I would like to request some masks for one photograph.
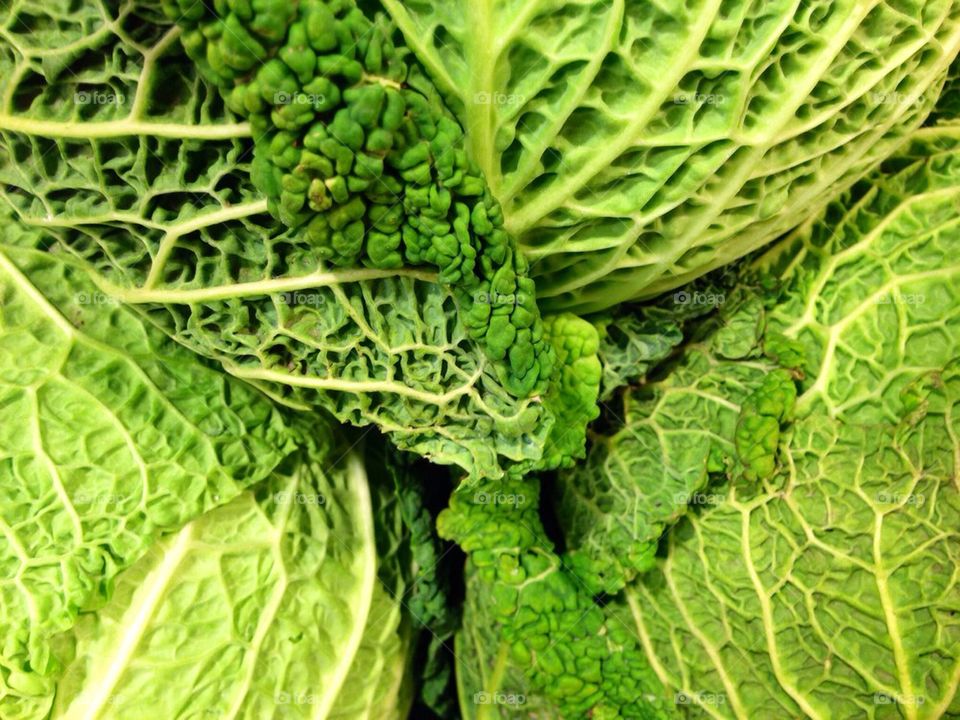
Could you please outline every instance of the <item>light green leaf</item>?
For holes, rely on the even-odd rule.
[[[637,574],[652,568],[660,535],[691,508],[715,502],[715,495],[706,487],[711,478],[722,477],[740,465],[733,437],[742,409],[732,390],[759,386],[772,364],[763,361],[735,363],[715,357],[709,344],[688,347],[684,361],[669,376],[646,391],[630,389],[626,392],[622,418],[618,417],[613,433],[595,436],[585,462],[557,475],[557,507],[571,567],[593,593],[618,593]]]
[[[960,48],[960,5],[950,0],[901,4],[847,0],[811,4],[785,0],[731,3],[713,0],[651,2],[561,0],[408,2],[381,1],[462,122],[470,151],[504,209],[506,227],[517,236],[531,263],[542,307],[595,311],[629,299],[649,297],[684,283],[770,242],[823,206],[890,153],[922,121],[936,100],[946,69]]]
[[[956,572],[960,559],[960,501],[953,463],[957,427],[941,414],[912,427],[890,428],[861,427],[812,416],[800,422],[791,434],[782,473],[756,489],[734,483],[718,489],[725,501],[685,520],[669,534],[667,554],[655,571],[628,589],[621,619],[631,623],[661,681],[675,692],[690,716],[751,717],[760,712],[776,717],[939,718],[959,711],[955,694],[960,680],[960,622],[955,618],[960,596]],[[956,414],[958,383],[954,374],[948,405],[936,411]]]
[[[0,586],[0,716],[17,718],[18,697],[43,695],[58,667],[48,645],[52,636],[71,627],[80,612],[98,607],[110,596],[115,576],[147,551],[152,542],[200,514],[226,502],[267,475],[294,447],[295,438],[273,406],[256,391],[218,372],[125,309],[106,301],[78,268],[51,255],[30,250],[8,248],[0,254],[0,544],[0,563],[5,567]]]
[[[768,335],[783,335],[804,350],[796,414],[828,416],[859,424],[897,423],[904,413],[902,389],[926,371],[938,370],[960,355],[960,270],[956,250],[960,229],[960,129],[943,128],[922,130],[902,154],[890,162],[890,173],[873,175],[873,184],[859,194],[847,193],[815,221],[811,221],[753,263],[754,272],[782,277],[782,286],[768,320]]]
[[[596,328],[587,321],[567,312],[546,318],[545,333],[556,353],[557,366],[545,396],[545,405],[555,421],[546,440],[544,455],[536,465],[537,470],[549,470],[571,466],[585,455],[587,425],[599,415],[598,398],[601,382],[602,368],[599,356],[599,337]]]
[[[590,588],[566,566],[548,538],[539,514],[540,487],[534,478],[503,482],[463,483],[437,521],[440,536],[454,539],[467,553],[467,595],[463,628],[456,641],[458,686],[462,715],[479,720],[508,719],[526,715],[549,718],[583,717],[614,718],[619,711],[623,717],[657,720],[664,718],[662,688],[643,658],[638,643],[622,622],[608,623]]]
[[[0,192],[24,224],[49,234],[51,246],[67,250],[85,263],[103,296],[135,307],[174,338],[293,409],[324,409],[342,422],[380,427],[399,446],[443,464],[457,464],[473,474],[499,476],[512,464],[536,465],[554,420],[543,408],[541,395],[521,397],[511,391],[460,320],[460,302],[427,268],[335,268],[325,260],[324,250],[297,231],[283,232],[250,180],[251,130],[225,108],[217,90],[203,82],[180,48],[178,30],[157,20],[152,2],[94,3],[95,7],[17,0],[17,8],[45,23],[63,25],[59,33],[18,34],[12,18],[8,29],[17,42],[0,42]],[[124,22],[137,26],[136,38],[123,31]]]
[[[73,657],[58,687],[54,717],[89,718],[126,718],[148,706],[155,716],[168,719],[209,717],[402,718],[410,695],[403,692],[411,628],[404,628],[401,608],[377,579],[378,559],[368,475],[357,453],[346,454],[331,442],[329,432],[319,432],[320,447],[310,448],[266,483],[184,527],[179,533],[152,547],[148,555],[120,577],[115,598],[99,612],[85,615],[61,647]]]
[[[767,317],[764,341],[780,357],[798,361],[796,421],[780,431],[779,445],[759,474],[734,473],[710,487],[719,501],[685,517],[669,532],[665,553],[652,571],[629,586],[623,602],[609,605],[608,613],[632,625],[657,676],[675,695],[679,710],[692,717],[804,717],[949,718],[960,712],[960,623],[956,612],[960,604],[960,487],[958,483],[960,382],[960,260],[956,253],[960,191],[960,138],[954,128],[919,132],[908,150],[856,194],[846,196],[753,264],[753,270],[779,279],[780,286]],[[727,398],[767,417],[781,417],[791,393],[765,391],[781,382],[783,370],[768,374],[753,388],[729,385]]]

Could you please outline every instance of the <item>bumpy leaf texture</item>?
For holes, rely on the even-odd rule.
[[[207,78],[223,89],[232,110],[250,119],[255,134],[253,180],[268,199],[270,211],[286,225],[300,228],[322,256],[341,266],[364,265],[391,270],[408,264],[437,266],[440,281],[450,285],[463,311],[464,327],[496,364],[507,387],[521,396],[542,390],[553,370],[551,347],[544,337],[532,280],[514,239],[504,230],[501,210],[487,188],[480,170],[466,155],[462,130],[416,67],[410,68],[403,48],[394,45],[389,24],[369,19],[353,0],[303,0],[299,2],[207,6],[189,0],[169,1],[168,13],[183,29],[183,45]]]
[[[556,502],[568,553],[567,562],[594,594],[618,592],[639,573],[652,568],[659,539],[682,515],[708,498],[707,485],[711,477],[732,471],[739,463],[734,437],[741,410],[729,397],[734,388],[755,388],[774,365],[762,358],[752,362],[729,363],[716,355],[717,345],[713,338],[686,347],[684,362],[649,390],[626,390],[621,413],[612,418],[617,428],[612,434],[595,436],[585,462],[558,474]]]
[[[217,90],[203,81],[179,45],[179,30],[169,25],[150,2],[42,3],[20,0],[4,20],[6,42],[0,43],[0,181],[0,191],[22,222],[50,234],[52,244],[80,257],[105,295],[136,307],[174,338],[294,409],[322,408],[346,423],[378,426],[400,446],[438,462],[458,464],[472,474],[498,476],[510,465],[532,466],[540,463],[554,420],[543,394],[516,394],[461,320],[464,303],[426,267],[331,267],[328,249],[302,232],[285,230],[267,212],[268,203],[250,181],[251,127],[225,108]]]
[[[667,358],[683,338],[681,324],[671,317],[652,312],[649,317],[631,313],[622,315],[600,316],[596,326],[601,335],[598,353],[602,369],[600,400],[609,401],[618,389],[643,378],[648,371]]]
[[[503,208],[506,228],[517,236],[530,262],[542,307],[595,311],[628,299],[654,296],[750,252],[791,229],[891,153],[933,107],[947,67],[960,48],[960,3],[949,0],[848,0],[724,2],[717,0],[650,2],[563,0],[453,0],[448,2],[381,0],[417,57],[462,121],[469,149]]]
[[[569,570],[548,538],[539,515],[539,484],[534,478],[463,485],[452,495],[450,507],[441,514],[437,525],[441,535],[455,539],[469,555],[467,566],[467,596],[463,627],[456,640],[458,685],[461,712],[464,718],[514,718],[525,716],[549,718],[618,717],[657,720],[666,717],[663,690],[643,655],[638,641],[618,618],[607,618],[578,574]]]
[[[465,716],[483,716],[477,701],[500,695],[489,717],[517,717],[516,694],[532,695],[531,708],[547,717],[645,717],[662,712],[687,717],[935,718],[960,714],[960,623],[955,612],[960,604],[960,488],[958,484],[960,377],[960,228],[960,135],[955,126],[921,131],[906,151],[745,270],[742,285],[694,333],[665,379],[624,391],[621,424],[593,444],[586,465],[560,473],[558,517],[566,552],[558,553],[539,522],[536,482],[456,494],[439,527],[470,553],[466,628],[462,636],[463,677],[478,696],[460,691]],[[606,593],[602,617],[593,617],[597,592]],[[569,612],[579,613],[584,622],[571,625]]]
[[[868,185],[843,198],[756,263],[755,270],[782,278],[782,289],[768,315],[762,344],[797,364],[796,421],[785,428],[766,465],[755,465],[756,479],[734,472],[710,488],[709,502],[686,516],[669,535],[666,551],[653,571],[628,587],[624,602],[609,606],[610,614],[633,626],[654,670],[680,707],[691,716],[740,717],[768,713],[778,716],[935,718],[960,714],[960,622],[955,611],[960,603],[960,488],[958,484],[960,379],[960,266],[956,250],[960,241],[960,136],[955,127],[921,131],[906,152]],[[765,383],[757,382],[753,388],[730,385],[726,401],[746,407]],[[768,406],[773,394],[753,406]]]
[[[149,708],[153,716],[173,719],[199,717],[406,718],[411,698],[407,666],[413,631],[393,593],[404,585],[384,586],[378,578],[378,548],[371,480],[359,454],[335,445],[328,430],[320,429],[318,443],[264,483],[153,546],[147,556],[119,578],[114,599],[99,612],[86,615],[58,644],[67,668],[58,686],[54,708],[56,717],[127,718]],[[388,554],[381,560],[388,565],[396,559]]]
[[[960,122],[960,60],[954,62],[949,71],[947,79],[940,97],[935,108],[928,118],[926,125],[953,124]]]
[[[783,470],[759,486],[721,486],[719,503],[684,522],[671,533],[666,556],[654,573],[628,589],[621,619],[633,626],[660,678],[691,716],[742,717],[765,711],[775,716],[936,718],[957,713],[956,687],[960,664],[960,627],[956,621],[960,509],[951,454],[955,451],[943,413],[956,414],[957,395],[936,397],[929,417],[914,427],[883,429],[844,424],[811,416],[798,423],[782,453]]]
[[[199,515],[231,500],[252,484],[264,479],[296,446],[296,438],[269,401],[254,390],[212,368],[122,307],[106,303],[81,270],[48,254],[21,247],[0,245],[0,540],[0,638],[0,717],[15,718],[28,713],[36,697],[48,692],[59,664],[50,651],[51,638],[74,625],[79,613],[98,607],[109,597],[116,575],[144,554],[154,541]]]
[[[72,259],[28,247],[37,235],[8,226],[16,241],[0,246],[2,410],[0,481],[4,489],[2,614],[3,642],[0,654],[0,715],[6,720],[43,720],[49,717],[125,718],[149,708],[157,717],[185,719],[205,715],[249,717],[406,718],[413,696],[411,657],[424,628],[434,632],[444,608],[436,580],[418,588],[422,563],[433,559],[429,526],[422,528],[416,486],[399,476],[406,490],[402,502],[381,461],[365,467],[356,440],[335,435],[320,417],[285,423],[272,403],[255,390],[213,368],[126,308],[106,300]],[[376,460],[384,456],[374,443],[362,451]]]
[[[419,691],[414,713],[427,708],[441,718],[455,717],[456,699],[453,654],[454,634],[460,626],[460,608],[457,596],[461,570],[460,557],[437,538],[434,514],[429,504],[442,496],[437,493],[436,483],[447,481],[449,477],[437,477],[437,469],[387,445],[367,443],[364,449],[370,475],[375,477],[378,548],[382,562],[381,579],[388,587],[395,588],[394,596],[402,605],[415,629],[423,631],[411,660],[411,673]]]

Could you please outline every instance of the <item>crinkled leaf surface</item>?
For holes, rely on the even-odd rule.
[[[30,250],[7,248],[0,253],[0,545],[0,638],[0,716],[16,717],[20,697],[44,693],[56,665],[48,650],[51,636],[72,626],[79,612],[100,606],[109,596],[116,574],[140,557],[158,537],[238,495],[246,487],[262,479],[293,449],[293,435],[271,404],[260,393],[215,370],[122,307],[105,303],[81,270],[50,255]]]
[[[370,4],[345,0],[304,0],[294,3],[197,4],[192,0],[163,0],[168,14],[182,29],[182,46],[204,76],[221,90],[231,110],[250,121],[254,137],[252,180],[266,197],[271,214],[287,227],[296,227],[325,258],[338,265],[394,269],[406,264],[437,268],[439,282],[453,289],[464,327],[495,366],[505,386],[520,397],[542,393],[554,370],[552,347],[545,341],[533,281],[515,239],[504,229],[501,208],[488,189],[480,169],[465,152],[463,132],[419,68],[383,16],[369,17]]]
[[[956,612],[960,602],[960,489],[958,485],[960,368],[960,265],[957,260],[960,141],[954,129],[921,132],[908,150],[868,187],[842,200],[757,262],[756,269],[781,277],[783,287],[767,321],[765,344],[793,342],[800,360],[798,419],[782,436],[771,471],[752,481],[737,475],[715,487],[718,501],[686,517],[670,534],[664,559],[626,591],[626,603],[609,611],[634,626],[654,670],[685,712],[693,716],[750,717],[762,712],[785,717],[939,718],[960,713],[960,624]]]
[[[456,637],[457,676],[460,716],[466,720],[498,719],[514,717],[519,712],[533,713],[535,717],[550,720],[563,717],[556,708],[544,701],[522,669],[509,662],[509,649],[500,637],[503,630],[496,610],[491,603],[491,586],[480,578],[476,572],[468,569],[466,603],[462,630]]]
[[[598,324],[601,335],[598,353],[602,368],[600,398],[605,401],[610,399],[618,389],[641,378],[655,365],[669,356],[683,338],[679,324],[671,319],[653,317],[649,318],[631,314],[620,316],[604,317]]]
[[[875,176],[873,185],[859,196],[851,193],[830,206],[822,218],[806,225],[755,263],[756,271],[780,275],[787,279],[769,319],[769,330],[796,340],[805,352],[798,412],[824,414],[861,424],[898,422],[908,407],[902,390],[925,370],[937,370],[960,354],[960,269],[956,254],[960,236],[960,132],[955,128],[924,129],[891,166],[895,173]]]
[[[747,394],[760,384],[773,365],[761,358],[748,362],[732,362],[716,355],[716,348],[707,343],[687,348],[684,363],[648,391],[630,390],[625,394],[623,414],[614,433],[594,437],[586,461],[558,474],[556,503],[571,566],[593,593],[617,593],[638,573],[652,568],[660,536],[692,507],[713,502],[714,496],[706,487],[711,478],[733,471],[739,461],[733,438],[741,410],[736,391]]]
[[[958,710],[955,696],[960,670],[960,625],[955,616],[960,594],[955,573],[960,557],[960,503],[952,459],[957,449],[940,417],[902,430],[881,430],[810,417],[798,423],[784,452],[784,471],[757,487],[726,485],[715,490],[723,500],[683,522],[670,533],[666,557],[654,572],[628,588],[622,621],[633,623],[655,671],[691,716],[749,717],[761,711],[776,717],[882,717],[936,718]]]
[[[960,4],[949,0],[862,2],[858,0],[723,2],[716,0],[650,2],[569,0],[453,0],[446,2],[381,0],[418,58],[459,115],[472,153],[504,209],[507,228],[516,234],[531,261],[539,296],[548,308],[600,309],[630,298],[653,296],[758,248],[794,226],[893,151],[909,130],[919,125],[936,100],[944,72],[960,47]]]
[[[557,366],[546,394],[545,405],[555,421],[546,440],[543,458],[536,465],[537,469],[547,470],[570,466],[585,455],[587,425],[599,415],[598,398],[601,384],[602,368],[599,356],[599,337],[596,328],[588,322],[570,313],[563,313],[545,319],[545,333],[556,352]]]
[[[24,223],[43,230],[87,264],[103,293],[136,307],[176,339],[293,408],[324,408],[343,422],[378,426],[399,445],[439,462],[457,464],[475,474],[499,475],[506,465],[539,461],[552,420],[543,413],[539,396],[521,399],[508,391],[458,319],[457,301],[428,271],[417,269],[331,268],[301,232],[282,232],[249,180],[250,128],[225,110],[217,91],[201,81],[178,45],[178,31],[156,20],[151,3],[53,3],[19,0],[4,24],[8,40],[0,44],[0,190]],[[47,32],[25,32],[21,19],[28,16]]]
[[[202,717],[399,718],[405,715],[403,686],[410,628],[402,629],[400,608],[377,579],[378,561],[369,480],[361,459],[354,453],[344,457],[321,427],[321,447],[311,448],[262,485],[185,526],[180,532],[155,545],[143,559],[120,577],[115,598],[102,611],[85,615],[61,647],[72,659],[58,687],[54,717],[127,718],[149,707],[152,715],[169,719]]]
[[[470,556],[466,565],[467,588],[463,627],[456,641],[459,698],[463,717],[481,719],[530,717],[557,718],[636,718],[640,720],[660,720],[666,716],[661,685],[649,667],[630,628],[616,619],[609,623],[590,588],[565,563],[548,538],[539,514],[539,486],[535,477],[497,482],[463,483],[452,496],[449,508],[438,517],[440,536],[454,538]]]
[[[950,68],[944,88],[933,111],[925,124],[931,125],[955,124],[960,122],[960,60],[956,60]]]
[[[420,633],[419,644],[414,650],[410,671],[418,687],[421,706],[414,709],[428,708],[442,719],[455,716],[453,637],[460,625],[460,604],[457,597],[462,566],[457,555],[437,538],[434,514],[428,504],[436,504],[437,485],[448,481],[450,477],[438,477],[437,469],[407,453],[397,451],[385,444],[366,443],[364,454],[370,475],[378,479],[373,484],[378,550],[381,562],[380,577],[409,618],[409,623]]]

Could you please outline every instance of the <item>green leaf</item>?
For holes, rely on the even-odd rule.
[[[384,479],[374,485],[374,511],[377,518],[378,551],[381,561],[380,581],[391,590],[396,602],[401,605],[414,629],[420,632],[419,646],[414,649],[411,671],[417,686],[421,703],[442,718],[455,717],[454,636],[461,622],[458,594],[460,580],[456,554],[437,537],[435,519],[427,503],[437,496],[436,485],[448,478],[438,478],[436,469],[406,453],[367,443],[365,455],[372,474]]]
[[[264,484],[185,526],[180,532],[153,546],[144,558],[119,578],[115,598],[99,612],[85,615],[60,647],[70,661],[57,689],[55,716],[122,719],[147,707],[158,718],[249,716],[305,718],[405,718],[410,695],[404,688],[411,633],[401,608],[378,579],[378,563],[370,480],[358,453],[345,453],[321,427],[316,440]]]
[[[599,355],[599,338],[596,328],[588,322],[572,314],[566,313],[547,318],[544,323],[546,336],[556,352],[557,365],[546,393],[544,404],[555,421],[546,440],[544,456],[535,464],[537,470],[548,470],[572,466],[577,459],[584,457],[587,425],[599,415],[598,398],[601,382],[602,369]]]
[[[110,597],[116,575],[144,554],[154,541],[204,512],[225,503],[266,476],[294,449],[297,436],[261,394],[209,367],[128,310],[107,301],[76,266],[50,254],[0,245],[0,533],[0,560],[5,568],[0,590],[0,715],[18,718],[23,697],[46,693],[59,666],[50,651],[50,637],[71,627],[81,612],[95,609]]]
[[[803,352],[803,362],[791,361],[798,369],[800,378],[796,412],[799,417],[816,414],[859,424],[892,424],[900,421],[905,409],[900,393],[924,371],[939,370],[960,354],[960,267],[956,262],[957,205],[960,198],[960,132],[956,128],[923,129],[901,155],[891,160],[888,173],[873,175],[872,184],[840,198],[817,221],[805,225],[752,264],[753,272],[781,277],[781,287],[767,321],[767,332],[782,346],[782,336]]]
[[[580,311],[599,310],[629,299],[652,297],[757,249],[803,221],[892,152],[923,120],[936,100],[947,68],[960,47],[960,17],[953,1],[909,7],[844,0],[816,6],[782,0],[753,4],[671,0],[659,3],[564,0],[408,2],[381,0],[410,47],[462,122],[469,150],[503,208],[506,226],[529,257],[542,308]]]
[[[183,46],[209,81],[220,87],[232,110],[249,119],[254,131],[253,179],[274,217],[308,237],[320,256],[336,265],[395,269],[406,264],[436,268],[439,282],[450,288],[460,307],[464,326],[512,393],[525,396],[542,392],[553,372],[552,350],[544,337],[534,286],[516,242],[504,228],[501,209],[488,190],[481,171],[465,152],[463,131],[443,104],[433,86],[395,40],[396,33],[381,14],[371,19],[353,0],[302,0],[289,6],[258,3],[197,5],[191,0],[165,0],[166,11],[183,32]]]
[[[734,363],[717,358],[709,344],[688,347],[684,361],[663,381],[652,385],[648,391],[627,390],[623,415],[611,434],[594,437],[585,462],[557,475],[557,510],[567,548],[568,564],[592,593],[617,593],[638,574],[651,568],[661,534],[692,508],[717,501],[715,494],[706,488],[712,478],[723,476],[740,465],[733,437],[743,409],[729,396],[734,388],[754,388],[760,384],[771,365],[764,363]]]
[[[949,70],[948,75],[939,99],[934,109],[927,120],[926,125],[943,125],[960,123],[960,60],[955,60]]]
[[[63,27],[58,33],[34,33],[0,45],[0,192],[26,226],[44,231],[49,246],[67,251],[83,262],[102,295],[136,308],[173,338],[293,409],[326,411],[347,424],[378,427],[398,445],[441,464],[456,464],[473,474],[499,477],[510,465],[537,465],[554,420],[544,408],[542,394],[519,395],[465,326],[463,299],[441,284],[428,267],[332,267],[324,249],[301,231],[285,231],[269,214],[250,177],[251,127],[225,108],[217,90],[202,80],[178,44],[178,30],[157,20],[152,2],[102,7],[103,13],[65,5],[61,10],[29,0],[18,0],[23,11]],[[138,26],[136,38],[121,31],[125,21]],[[84,61],[93,52],[101,62]],[[26,93],[31,102],[13,101]]]
[[[645,313],[605,316],[596,324],[601,335],[599,354],[603,371],[600,398],[605,401],[611,399],[616,390],[642,378],[654,366],[667,358],[683,338],[679,323],[673,320],[660,319],[655,316],[647,317]]]
[[[742,717],[762,713],[786,717],[885,717],[892,710],[906,717],[935,718],[957,713],[956,687],[960,671],[960,623],[955,616],[960,594],[954,570],[960,562],[960,502],[952,458],[958,447],[949,437],[959,429],[944,416],[931,416],[915,427],[885,428],[856,426],[811,415],[792,429],[784,471],[758,488],[734,484],[718,489],[725,501],[685,520],[670,533],[667,554],[654,572],[629,588],[621,618],[633,624],[658,678],[686,705],[717,717]],[[954,373],[949,394],[939,396],[940,412],[957,402],[960,386]]]
[[[759,385],[743,401],[735,433],[735,441],[738,457],[742,465],[742,476],[750,481],[769,476],[776,470],[776,452],[779,447],[781,425],[790,419],[797,393],[793,377],[786,370],[776,369],[765,375]]]
[[[610,616],[632,624],[652,667],[686,714],[725,717],[777,716],[938,718],[957,714],[960,673],[960,591],[955,570],[960,564],[960,488],[958,484],[960,381],[960,262],[955,251],[960,195],[960,137],[953,128],[920,131],[910,146],[867,185],[848,195],[752,264],[752,270],[778,279],[779,288],[766,318],[764,346],[796,368],[792,376],[779,369],[744,387],[732,383],[726,389],[727,401],[744,406],[735,437],[747,467],[709,486],[719,501],[686,516],[668,533],[664,553],[652,571],[630,584],[622,601],[607,606]],[[794,421],[766,436],[763,430],[786,421],[795,389]]]
[[[657,720],[665,717],[661,686],[646,664],[636,640],[622,622],[608,623],[586,585],[564,565],[547,536],[539,516],[539,489],[537,481],[529,478],[498,483],[464,483],[452,496],[449,508],[441,513],[437,526],[441,536],[455,539],[469,555],[466,571],[467,591],[463,628],[457,638],[458,684],[462,716],[479,720],[517,718],[520,714],[546,718],[617,717],[610,712],[622,711],[624,717]]]

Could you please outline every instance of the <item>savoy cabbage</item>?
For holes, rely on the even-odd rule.
[[[960,94],[960,3],[950,0],[673,1],[595,0],[9,0],[0,6],[0,720],[265,718],[421,719],[960,718]]]

